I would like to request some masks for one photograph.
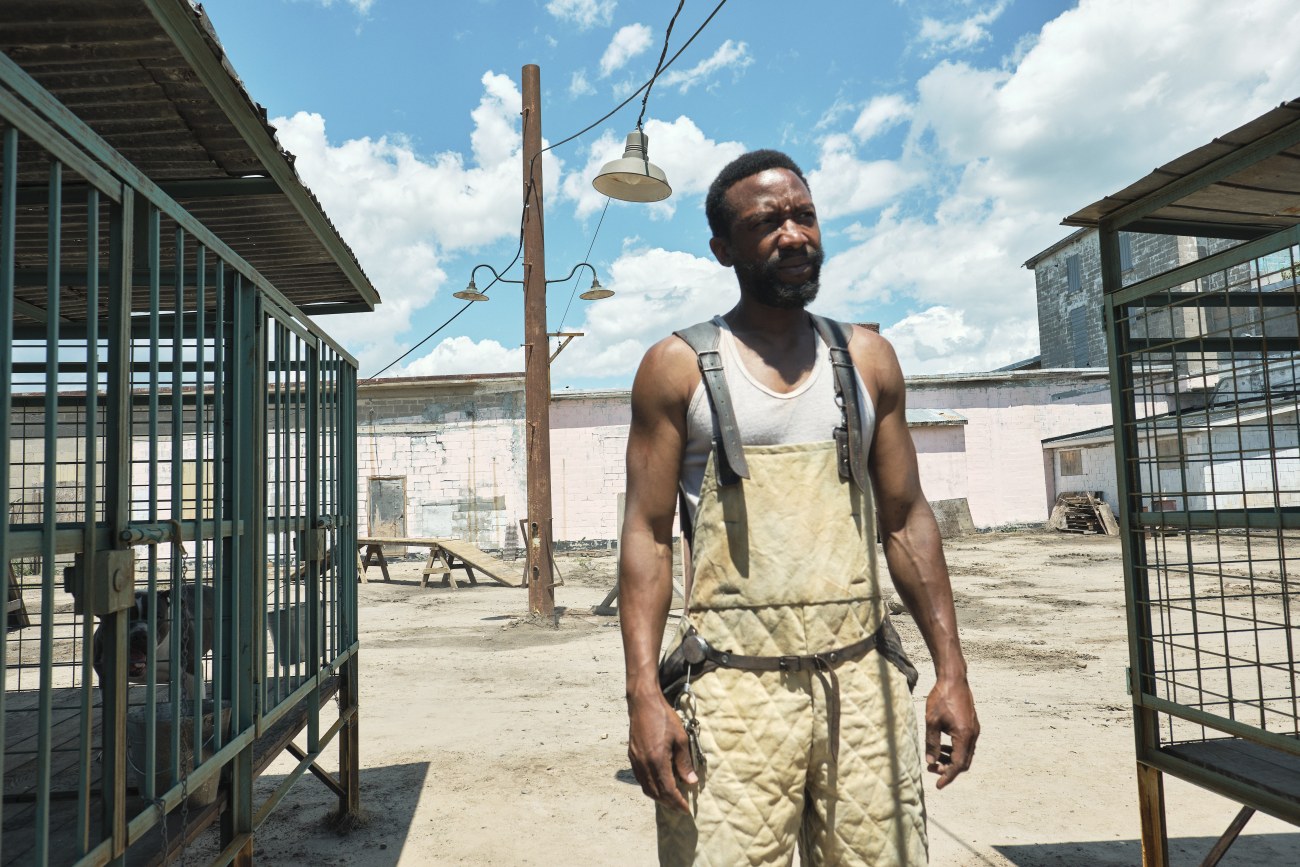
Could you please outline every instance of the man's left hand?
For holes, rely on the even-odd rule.
[[[936,788],[942,789],[971,766],[980,729],[972,694],[966,680],[956,681],[939,681],[928,696],[926,710],[925,758],[928,771],[940,775]],[[942,743],[944,734],[948,736],[950,743]]]

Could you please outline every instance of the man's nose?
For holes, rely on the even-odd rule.
[[[777,238],[777,244],[780,249],[802,248],[808,244],[809,236],[804,226],[794,219],[788,219],[781,226]]]

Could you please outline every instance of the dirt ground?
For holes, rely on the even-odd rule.
[[[257,835],[257,861],[272,865],[654,865],[654,812],[633,781],[628,762],[618,619],[589,613],[613,584],[614,556],[603,553],[560,557],[559,627],[547,628],[522,620],[526,592],[490,583],[459,589],[418,587],[419,563],[397,564],[391,581],[361,585],[362,675],[362,796],[370,822],[345,837],[326,829],[323,819],[336,802],[310,775],[299,781]],[[933,865],[1132,865],[1140,862],[1129,700],[1125,691],[1126,642],[1119,542],[1113,538],[1023,533],[972,535],[946,544],[983,732],[974,769],[945,791],[926,790]],[[1239,806],[1169,778],[1166,789],[1174,865],[1199,864]],[[1300,864],[1300,834],[1282,822],[1256,815],[1224,865]],[[897,618],[906,645],[923,674],[916,696],[919,711],[932,679],[923,643],[906,615]],[[281,759],[258,784],[266,793],[293,764]],[[213,852],[211,835],[189,849],[194,864]]]

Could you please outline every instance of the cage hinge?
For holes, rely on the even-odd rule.
[[[134,602],[134,551],[130,549],[94,551],[94,569],[87,570],[85,553],[77,553],[71,566],[64,568],[64,590],[74,596],[74,613],[82,615],[104,616],[130,607]]]

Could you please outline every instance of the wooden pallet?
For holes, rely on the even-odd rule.
[[[1109,507],[1097,492],[1071,492],[1059,494],[1047,526],[1058,531],[1087,535],[1100,534],[1116,536],[1120,533],[1117,522]]]

